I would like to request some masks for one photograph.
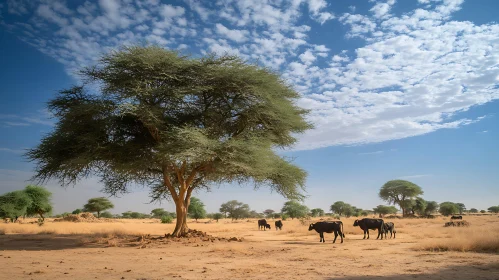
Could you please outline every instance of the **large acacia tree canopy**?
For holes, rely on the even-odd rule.
[[[105,186],[104,191],[115,194],[127,192],[132,184],[146,184],[152,186],[153,199],[169,198],[172,194],[163,190],[166,179],[179,189],[180,174],[188,174],[192,186],[206,186],[211,182],[252,182],[259,186],[264,184],[288,198],[299,198],[304,185],[306,172],[273,152],[276,147],[289,147],[295,143],[294,134],[303,132],[312,126],[303,119],[307,111],[296,106],[294,102],[299,95],[274,72],[256,65],[248,64],[234,56],[209,56],[201,58],[192,58],[157,47],[128,47],[104,56],[98,65],[80,71],[86,83],[97,85],[101,89],[96,92],[80,86],[61,91],[49,104],[49,108],[58,120],[54,131],[44,138],[39,146],[27,153],[28,158],[36,162],[36,178],[42,181],[52,178],[59,179],[62,185],[72,184],[80,179],[92,174],[100,177]]]

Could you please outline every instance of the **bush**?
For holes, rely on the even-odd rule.
[[[173,219],[171,216],[162,216],[161,219],[161,223],[172,223]]]
[[[283,221],[288,220],[286,219],[290,217],[286,214],[282,214],[281,216],[282,220],[285,220]]]

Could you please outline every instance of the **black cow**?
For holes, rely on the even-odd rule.
[[[276,230],[282,230],[282,228],[283,224],[281,220],[277,220],[279,221],[275,221],[275,224]]]
[[[364,232],[364,239],[366,239],[366,232],[367,234],[367,239],[369,239],[369,229],[371,229],[378,230],[378,234],[377,239],[379,239],[381,235],[381,239],[383,239],[384,226],[384,222],[383,219],[377,219],[365,218],[360,220],[355,220],[354,225],[355,226],[359,226]]]
[[[394,223],[390,222],[386,222],[385,224],[384,222],[384,228],[385,240],[387,237],[387,233],[390,232],[390,238],[392,238],[392,234],[394,239],[395,237],[396,231],[394,227]]]
[[[262,227],[265,231],[268,227],[268,229],[271,229],[271,227],[267,222],[265,219],[260,219],[262,220],[258,220],[258,225],[259,231]]]
[[[460,214],[459,216],[453,215],[452,217],[451,215],[451,220],[457,219],[462,220],[462,216]]]
[[[336,221],[334,222],[318,222],[314,224],[310,224],[309,229],[309,231],[314,230],[320,234],[320,242],[321,242],[325,243],[324,234],[324,232],[329,233],[333,233],[333,231],[335,236],[333,242],[334,244],[339,234],[341,239],[341,243],[343,243],[343,239],[345,236],[343,232],[343,223],[340,221]]]

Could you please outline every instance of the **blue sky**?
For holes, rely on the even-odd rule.
[[[295,162],[308,171],[306,206],[328,210],[333,202],[342,200],[366,210],[383,203],[376,195],[383,182],[398,178],[409,180],[421,185],[426,200],[463,202],[469,208],[485,209],[499,203],[498,111],[499,107],[499,26],[496,22],[499,2],[492,0],[436,0],[326,1],[322,0],[266,1],[235,0],[205,1],[112,0],[92,1],[0,1],[0,142],[0,193],[24,187],[34,166],[22,158],[23,149],[34,147],[43,135],[51,131],[54,121],[45,109],[45,103],[59,90],[78,83],[77,69],[94,63],[100,54],[127,44],[152,43],[198,56],[211,52],[228,52],[277,70],[301,95],[298,105],[312,110],[310,117],[316,128],[300,136],[297,146],[283,154],[296,157]],[[278,211],[286,200],[264,188],[254,191],[251,186],[224,186],[196,194],[204,201],[209,212],[217,211],[221,203],[233,199],[243,201],[259,212],[269,208]],[[91,178],[65,190],[52,181],[46,185],[53,193],[56,212],[70,211],[81,206],[88,198],[102,195],[97,178]],[[120,213],[129,210],[148,212],[159,205],[148,204],[148,189],[139,189],[120,198],[112,198],[116,206],[113,212]],[[172,203],[165,202],[161,207],[173,210]]]

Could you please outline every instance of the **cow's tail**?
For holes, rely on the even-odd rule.
[[[341,226],[341,232],[344,239],[345,237],[344,231],[343,227],[343,224],[340,220]]]

